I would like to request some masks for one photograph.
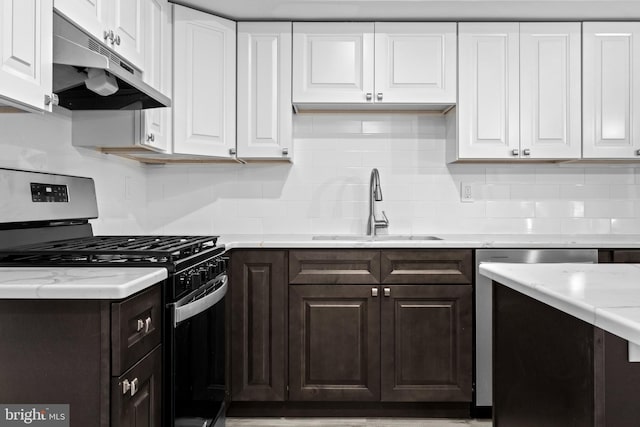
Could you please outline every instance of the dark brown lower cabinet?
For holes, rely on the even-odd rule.
[[[290,345],[289,366],[289,400],[308,401],[380,401],[380,298],[372,296],[372,287],[364,285],[290,285],[289,290],[289,341]]]
[[[381,401],[440,401],[471,401],[472,395],[472,290],[470,285],[400,285],[383,287],[381,302]]]
[[[289,331],[290,347],[289,366],[290,400],[323,401],[464,402],[472,401],[472,291],[470,285],[405,285],[383,286],[341,285],[291,285],[289,289]]]
[[[0,402],[7,404],[69,404],[70,427],[161,427],[161,410],[162,350],[161,285],[157,285],[124,300],[0,300]],[[136,328],[141,321],[149,324],[148,330]]]
[[[286,365],[287,361],[286,322],[286,251],[254,250],[234,250],[231,259],[231,318],[230,333],[231,358],[230,362],[231,378],[231,401],[284,401],[286,397]]]

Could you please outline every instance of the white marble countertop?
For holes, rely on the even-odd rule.
[[[313,240],[314,235],[300,234],[272,234],[250,235],[234,234],[236,235],[222,235],[218,241],[224,244],[228,249],[239,248],[640,248],[640,235],[542,235],[476,234],[472,235],[462,234],[435,234],[440,240],[399,240],[383,241],[361,240],[364,236],[353,236],[354,240]]]
[[[7,299],[122,299],[127,297],[167,278],[167,270],[162,268],[116,267],[0,267],[0,298]]]
[[[480,274],[580,319],[625,339],[636,345],[640,345],[640,264],[526,264],[482,263],[479,268]]]

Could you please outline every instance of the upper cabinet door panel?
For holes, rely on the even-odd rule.
[[[311,102],[320,103],[367,103],[367,93],[372,100],[373,89],[374,23],[329,23],[320,22],[316,23],[293,23],[293,103]]]
[[[112,11],[113,15],[112,24],[116,39],[113,47],[118,53],[140,69],[144,69],[144,32],[143,3],[150,0],[113,0]]]
[[[520,145],[523,158],[580,158],[581,152],[581,23],[520,23]]]
[[[230,157],[230,148],[235,148],[235,113],[236,109],[235,90],[236,59],[235,55],[236,39],[235,22],[194,10],[179,6],[174,7],[174,153],[205,156]]]
[[[45,96],[52,92],[52,0],[3,0],[0,4],[0,105],[3,99],[14,105],[29,109],[46,110],[51,111],[51,105],[45,105]]]
[[[640,139],[637,134],[640,130],[640,115],[636,112],[640,106],[640,22],[584,22],[583,27],[583,76],[584,80],[583,91],[583,130],[584,134],[583,153],[584,158],[628,158],[637,157],[637,150],[640,146]]]
[[[456,103],[456,39],[457,23],[387,23],[375,22],[375,101],[387,103]]]
[[[286,159],[292,155],[291,60],[291,22],[239,22],[238,27],[238,137],[237,144],[238,158],[275,158]]]
[[[519,148],[519,23],[459,23],[459,90],[457,111],[459,119],[459,158],[514,158],[513,151]]]
[[[109,4],[109,0],[55,0],[54,6],[60,13],[64,15],[75,24],[100,40],[104,40],[104,31],[109,29],[109,15],[110,11]]]

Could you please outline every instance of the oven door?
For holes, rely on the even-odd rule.
[[[167,403],[170,407],[169,425],[177,427],[221,427],[225,425],[225,328],[224,323],[225,311],[224,306],[228,283],[227,274],[222,274],[178,301],[169,305],[170,349],[166,363],[169,377],[167,394],[169,399]]]

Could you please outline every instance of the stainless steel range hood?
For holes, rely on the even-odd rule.
[[[142,72],[107,48],[103,44],[79,29],[60,15],[54,12],[53,71],[53,92],[59,96],[59,105],[71,110],[136,110],[171,106],[171,99],[142,81]],[[114,92],[109,95],[100,95],[87,87],[87,81],[97,80],[104,93]]]

